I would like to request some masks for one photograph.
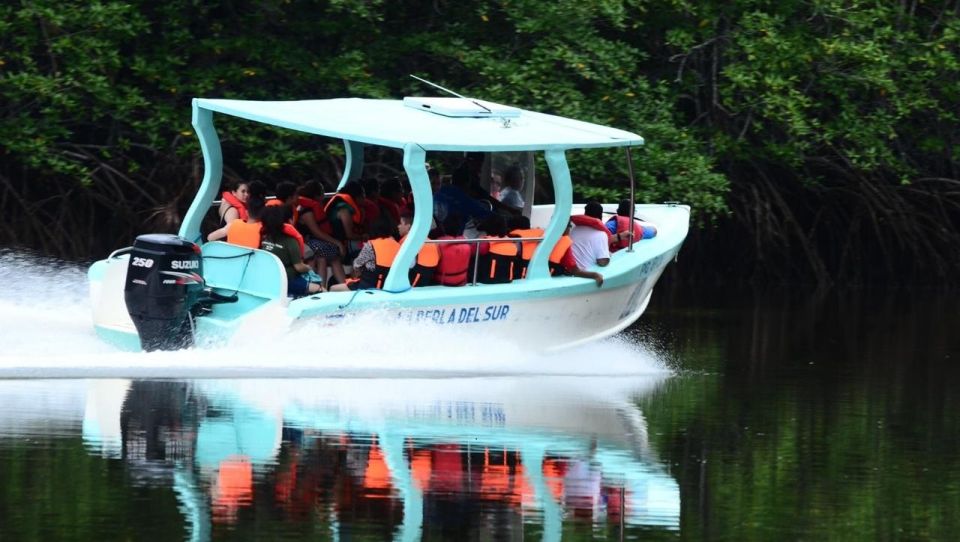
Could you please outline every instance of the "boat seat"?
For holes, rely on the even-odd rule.
[[[209,242],[202,246],[203,266],[203,275],[207,286],[222,294],[236,293],[238,298],[237,302],[214,305],[213,311],[207,318],[218,320],[232,320],[244,315],[264,304],[279,299],[285,299],[287,295],[287,277],[283,265],[277,257],[267,251],[221,242]]]

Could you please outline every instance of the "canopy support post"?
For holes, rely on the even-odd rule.
[[[538,244],[528,266],[527,279],[533,279],[546,278],[550,277],[548,264],[549,256],[557,242],[563,234],[569,222],[572,204],[572,183],[564,149],[550,149],[545,151],[545,155],[553,185],[555,197],[554,211],[543,237],[543,241]]]
[[[433,195],[425,164],[426,151],[417,144],[409,144],[404,147],[403,166],[409,180],[414,201],[415,214],[411,228],[399,250],[384,282],[383,289],[392,292],[400,292],[410,288],[409,273],[410,265],[416,258],[428,235],[431,226],[433,205]]]
[[[630,185],[630,209],[629,214],[631,221],[628,230],[628,243],[627,252],[633,252],[633,245],[635,241],[634,236],[635,204],[635,178],[634,174],[631,147],[625,147]]]
[[[198,191],[185,216],[178,233],[181,237],[197,243],[202,242],[200,227],[205,215],[209,210],[221,184],[223,168],[223,162],[220,142],[213,124],[213,111],[199,107],[197,99],[192,101],[192,124],[198,136],[204,161],[204,175]]]
[[[344,139],[345,151],[345,161],[343,174],[337,188],[338,192],[348,181],[357,181],[361,177],[364,164],[364,152],[365,144],[358,142]]]

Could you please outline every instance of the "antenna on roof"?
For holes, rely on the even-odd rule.
[[[410,77],[427,84],[456,97],[469,101],[482,108],[488,113],[493,113],[491,109],[475,100],[476,99],[469,98],[451,90],[427,80],[411,74],[409,74]]]

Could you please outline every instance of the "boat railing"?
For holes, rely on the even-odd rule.
[[[211,203],[211,207],[219,206],[223,201],[222,199],[214,199]],[[324,192],[324,199],[326,200],[339,192]],[[267,201],[277,199],[276,196],[266,196],[265,199]]]
[[[473,269],[472,280],[469,286],[474,286],[478,284],[477,279],[479,255],[479,243],[504,242],[515,242],[519,243],[528,242],[539,242],[546,239],[543,237],[506,237],[504,238],[477,238],[471,239],[467,238],[447,239],[429,239],[425,240],[424,244],[472,244],[477,245],[477,249],[473,251]]]

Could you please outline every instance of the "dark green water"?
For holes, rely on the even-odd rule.
[[[652,309],[629,334],[658,353],[616,345],[594,345],[577,352],[585,364],[601,364],[609,357],[635,357],[636,373],[600,377],[545,375],[442,379],[327,379],[162,381],[95,380],[0,380],[0,540],[647,540],[956,540],[960,531],[960,416],[960,327],[956,296],[926,292],[833,294],[822,298],[795,292],[732,293],[709,297],[657,292]]]

